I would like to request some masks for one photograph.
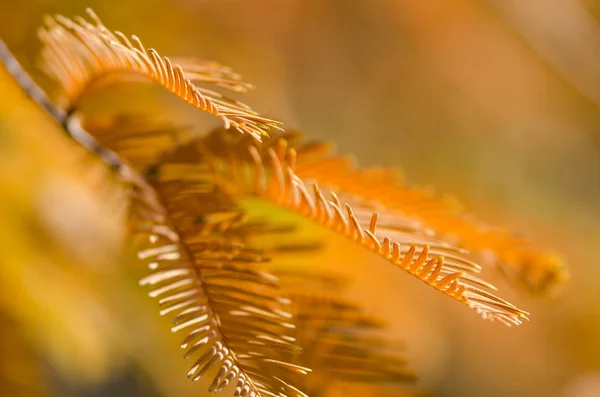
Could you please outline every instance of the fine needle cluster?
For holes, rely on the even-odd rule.
[[[402,387],[416,378],[405,360],[403,344],[379,336],[384,322],[365,313],[360,303],[348,300],[342,276],[318,271],[324,245],[351,244],[361,247],[376,267],[390,265],[398,269],[398,277],[409,276],[475,311],[481,317],[513,327],[528,319],[528,313],[499,296],[496,287],[478,276],[487,263],[475,260],[477,252],[492,253],[493,262],[533,290],[546,291],[565,279],[565,270],[555,258],[523,240],[473,218],[449,200],[403,182],[392,169],[359,169],[346,156],[335,154],[325,142],[305,142],[299,134],[283,131],[279,122],[264,117],[223,92],[243,93],[252,87],[229,68],[213,62],[164,56],[145,46],[137,36],[109,30],[90,9],[88,18],[48,17],[39,32],[43,70],[57,83],[58,93],[53,101],[30,79],[1,41],[0,54],[6,67],[33,100],[46,110],[63,128],[68,135],[106,163],[127,192],[129,244],[150,272],[139,282],[159,304],[160,314],[173,318],[172,331],[182,334],[181,349],[193,361],[187,376],[195,380],[208,376],[210,392],[221,392],[231,383],[235,396],[325,396],[335,382],[361,383],[376,391],[378,387]],[[176,123],[123,112],[99,121],[80,113],[81,100],[106,84],[135,83],[143,81],[156,83],[188,105],[221,119],[224,126],[206,134],[195,135]],[[296,221],[286,223],[275,217],[258,216],[246,203],[250,200],[258,200],[295,214]],[[330,241],[308,241],[299,232],[299,222],[306,222],[321,229],[344,237]],[[289,257],[304,258],[313,269],[285,267]]]

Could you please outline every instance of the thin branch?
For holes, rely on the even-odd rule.
[[[0,58],[6,69],[19,85],[26,95],[43,109],[61,126],[68,136],[93,153],[97,154],[104,162],[114,170],[118,172],[124,171],[125,164],[119,158],[115,153],[101,146],[81,125],[79,115],[74,112],[74,109],[63,110],[51,101],[48,96],[40,86],[36,83],[33,80],[14,56],[0,37]]]
[[[27,96],[35,102],[60,124],[65,124],[67,121],[68,115],[65,111],[54,104],[43,90],[35,83],[10,51],[2,39],[0,37],[0,58],[6,69],[13,77],[23,90]]]

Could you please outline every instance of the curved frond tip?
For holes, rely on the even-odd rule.
[[[238,75],[216,63],[193,61],[185,58],[180,65],[151,48],[146,49],[139,38],[134,35],[129,38],[121,32],[108,30],[91,9],[86,9],[93,23],[77,16],[72,20],[60,15],[46,18],[46,27],[39,29],[39,36],[44,45],[42,52],[42,67],[46,73],[60,84],[67,108],[72,108],[89,86],[110,75],[116,74],[131,73],[143,76],[157,83],[189,104],[221,119],[227,128],[231,127],[258,140],[267,135],[268,130],[281,128],[279,122],[260,116],[248,106],[212,90],[199,86],[198,84],[215,86],[236,92],[244,92],[252,86],[240,81]]]
[[[481,266],[469,259],[467,251],[438,239],[413,219],[373,201],[362,200],[356,196],[341,194],[321,188],[317,182],[301,179],[295,172],[296,165],[301,162],[295,149],[289,148],[286,140],[265,142],[260,148],[247,141],[231,139],[227,134],[220,142],[221,146],[207,138],[210,148],[215,156],[213,168],[221,175],[222,183],[241,194],[251,194],[267,199],[289,210],[293,211],[349,238],[442,293],[470,307],[487,319],[500,321],[508,325],[519,325],[528,318],[528,313],[490,292],[497,289],[475,275],[481,271]],[[241,162],[245,162],[246,172],[240,172]],[[241,153],[232,157],[231,153]],[[242,154],[245,147],[246,155]]]

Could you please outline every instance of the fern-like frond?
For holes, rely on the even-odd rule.
[[[202,142],[195,142],[188,147],[206,156],[212,156],[211,166],[224,187],[238,195],[253,195],[267,199],[287,209],[295,212],[347,237],[444,294],[469,306],[486,318],[500,321],[508,325],[520,325],[528,314],[490,292],[497,288],[475,276],[481,271],[481,266],[469,259],[467,252],[448,243],[437,239],[412,219],[377,202],[364,200],[356,196],[340,194],[319,188],[319,184],[302,180],[295,172],[296,164],[300,162],[295,148],[289,148],[285,139],[273,139],[259,147],[252,142],[232,135],[220,129]]]
[[[281,296],[276,278],[261,269],[268,259],[258,250],[246,247],[239,234],[228,232],[244,222],[243,214],[212,180],[200,164],[196,174],[171,179],[169,168],[178,164],[163,164],[160,175],[151,185],[138,187],[131,210],[133,232],[138,242],[138,257],[147,263],[153,272],[140,283],[151,287],[150,297],[158,298],[162,314],[174,316],[173,332],[184,332],[185,336],[181,346],[185,351],[185,356],[196,359],[187,376],[197,381],[211,370],[217,369],[208,390],[216,393],[237,378],[236,396],[282,396],[299,397],[305,395],[285,380],[286,376],[274,377],[269,374],[279,369],[285,374],[307,374],[308,369],[280,359],[287,352],[298,352],[291,335],[294,327],[285,308],[290,302]]]
[[[235,382],[234,397],[306,397],[303,388],[325,393],[331,381],[346,383],[401,384],[414,379],[402,356],[402,349],[371,333],[381,324],[338,295],[339,283],[326,275],[313,276],[297,272],[280,273],[281,279],[272,274],[280,259],[318,251],[322,242],[304,241],[280,242],[279,236],[294,236],[295,225],[251,217],[240,202],[252,196],[275,204],[344,237],[447,296],[461,302],[488,319],[499,321],[509,326],[522,324],[529,314],[494,294],[495,287],[476,276],[482,269],[462,246],[474,250],[490,249],[541,288],[563,277],[558,265],[544,265],[540,255],[517,238],[495,231],[469,218],[442,199],[392,181],[393,175],[388,170],[364,172],[354,169],[345,158],[327,154],[324,145],[300,145],[295,134],[285,133],[271,139],[266,132],[280,128],[278,122],[262,117],[247,106],[204,86],[218,87],[238,93],[251,88],[229,69],[213,63],[170,59],[144,47],[139,38],[108,30],[90,9],[91,23],[82,18],[49,17],[40,33],[44,70],[60,84],[64,105],[56,107],[26,75],[2,44],[0,54],[21,85],[73,138],[104,160],[119,177],[131,187],[130,226],[138,257],[152,272],[140,282],[159,303],[161,314],[173,317],[172,332],[183,332],[182,350],[194,361],[187,375],[196,381],[205,376],[210,378],[209,392],[218,392]],[[112,80],[134,80],[140,77],[155,82],[190,105],[215,116],[244,136],[221,129],[206,137],[180,144],[188,138],[181,128],[147,123],[126,117],[101,124],[81,126],[76,113],[81,97],[93,86]],[[318,294],[293,289],[294,277],[324,286]],[[314,383],[300,381],[311,369],[315,369]],[[448,242],[447,235],[457,236],[461,246]]]
[[[282,284],[266,271],[277,267],[278,258],[318,250],[319,246],[301,241],[283,245],[278,242],[281,235],[293,235],[295,227],[274,221],[251,218],[235,204],[236,196],[230,196],[221,190],[217,176],[214,172],[214,154],[200,150],[192,142],[168,152],[152,172],[150,194],[138,188],[137,204],[132,208],[134,235],[143,238],[138,254],[155,271],[141,282],[154,287],[150,295],[159,298],[163,314],[177,313],[174,330],[189,328],[183,344],[187,356],[199,349],[204,352],[211,339],[219,340],[216,333],[207,335],[208,327],[203,323],[188,325],[207,313],[201,310],[188,311],[199,305],[209,308],[218,320],[223,340],[239,360],[237,372],[228,372],[223,362],[220,374],[240,376],[238,390],[245,388],[268,395],[278,389],[284,395],[301,395],[297,389],[309,388],[311,395],[325,388],[329,377],[341,382],[352,380],[376,384],[399,383],[404,384],[414,379],[400,351],[396,352],[394,344],[368,334],[369,330],[380,327],[382,323],[366,316],[358,306],[350,303],[333,292],[341,289],[345,283],[338,275],[289,270],[278,273],[283,277]],[[188,376],[196,378],[207,372],[194,364]],[[253,318],[246,308],[250,305],[269,317]],[[328,296],[310,294],[316,285],[329,290]],[[295,326],[299,321],[304,328],[293,328],[288,314],[281,311],[286,305],[289,309]],[[251,236],[261,236],[263,243],[258,245],[248,243]],[[212,381],[211,390],[218,391],[222,377]],[[132,134],[131,143],[144,138],[145,134]],[[317,374],[304,375],[313,365],[320,370]],[[250,355],[245,352],[261,349],[269,351]],[[100,138],[107,135],[99,131],[95,135]],[[197,340],[203,341],[201,347],[193,344]],[[193,276],[201,279],[201,289]],[[280,283],[284,291],[276,291]],[[235,306],[247,306],[243,311]],[[277,292],[285,293],[284,299]]]
[[[78,17],[72,20],[62,16],[50,17],[46,18],[46,27],[40,29],[39,36],[44,45],[42,52],[42,66],[46,73],[60,84],[65,109],[72,109],[86,90],[103,79],[118,74],[121,79],[128,73],[146,77],[160,85],[191,105],[222,119],[227,128],[232,127],[259,140],[271,129],[279,128],[280,123],[260,116],[247,105],[197,84],[215,86],[238,92],[245,92],[251,85],[239,81],[239,77],[229,69],[216,63],[200,62],[184,59],[178,64],[167,57],[160,55],[154,48],[147,49],[137,37],[133,36],[129,39],[123,33],[107,29],[93,11],[87,9],[92,23]]]
[[[366,200],[376,200],[387,207],[420,220],[439,235],[457,243],[485,258],[490,258],[486,261],[499,264],[505,272],[518,278],[529,288],[536,291],[546,291],[566,281],[568,276],[566,268],[556,255],[539,249],[531,243],[504,230],[490,226],[468,214],[454,200],[409,185],[402,181],[395,170],[381,168],[362,170],[354,165],[352,160],[347,156],[331,154],[329,144],[313,144],[299,149],[296,172],[300,178],[318,180],[321,185],[340,192],[357,195]]]

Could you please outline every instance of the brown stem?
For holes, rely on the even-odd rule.
[[[22,89],[27,96],[50,115],[61,126],[68,136],[93,153],[97,154],[101,159],[115,171],[123,170],[124,164],[114,152],[103,147],[81,126],[80,120],[73,107],[66,110],[61,108],[51,101],[48,96],[31,78],[7,47],[3,40],[0,37],[0,59],[6,69],[12,76]]]

